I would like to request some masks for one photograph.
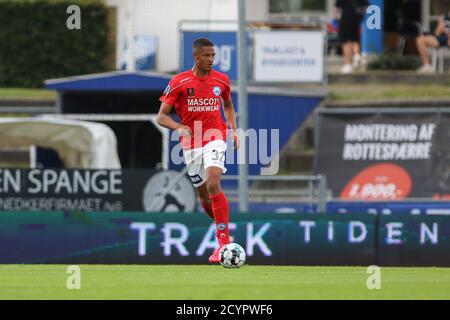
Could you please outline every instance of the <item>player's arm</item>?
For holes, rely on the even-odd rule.
[[[162,102],[157,116],[157,123],[162,126],[169,129],[178,131],[180,135],[185,136],[192,136],[192,133],[190,128],[179,123],[172,119],[173,118],[169,115],[172,109],[174,107],[164,102]]]
[[[240,143],[239,140],[237,132],[237,128],[235,112],[231,97],[225,100],[224,98],[224,114],[227,121],[228,126],[230,127],[233,132],[232,134],[232,138],[234,143],[234,148],[236,149],[238,148]]]

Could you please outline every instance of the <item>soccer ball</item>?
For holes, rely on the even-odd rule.
[[[239,244],[235,243],[230,243],[225,245],[220,249],[219,253],[220,261],[221,265],[227,268],[238,268],[242,266],[245,262],[246,258],[246,254],[243,248]]]

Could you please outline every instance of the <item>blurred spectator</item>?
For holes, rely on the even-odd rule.
[[[416,38],[416,42],[419,53],[423,64],[421,68],[418,69],[418,72],[423,74],[430,73],[434,73],[434,68],[430,64],[430,59],[427,50],[428,48],[449,47],[450,45],[450,12],[448,14],[440,18],[438,23],[432,35],[424,35]]]
[[[342,47],[345,63],[341,70],[342,74],[348,74],[353,72],[353,70],[359,66],[361,57],[360,54],[360,47],[359,43],[361,23],[365,14],[367,6],[369,5],[368,0],[337,0],[335,4],[338,9],[340,16],[339,38],[342,44]]]

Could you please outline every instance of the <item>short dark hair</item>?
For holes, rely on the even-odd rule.
[[[209,39],[205,38],[198,38],[193,41],[193,49],[200,49],[201,47],[214,46],[214,45]]]

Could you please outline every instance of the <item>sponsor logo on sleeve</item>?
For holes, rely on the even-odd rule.
[[[170,89],[170,85],[167,85],[166,90],[165,88],[164,93],[165,95],[169,93],[171,88]]]

